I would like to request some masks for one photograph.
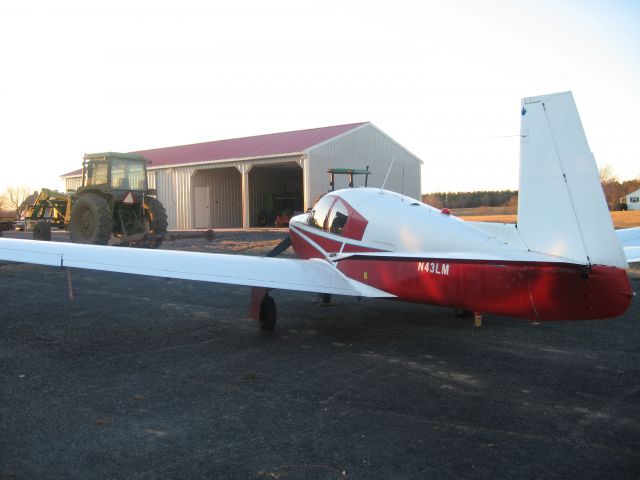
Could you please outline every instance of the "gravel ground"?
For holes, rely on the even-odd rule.
[[[249,288],[88,271],[73,271],[75,300],[69,301],[66,272],[53,268],[7,263],[0,265],[0,479],[209,478],[257,479],[590,478],[638,478],[640,467],[640,308],[636,298],[625,316],[609,321],[535,323],[488,315],[479,329],[468,320],[454,317],[446,309],[386,301],[334,297],[334,306],[319,307],[315,295],[275,290],[279,318],[275,333],[262,332],[247,316]],[[215,241],[183,240],[163,247],[262,254],[286,235],[282,232],[220,232]]]

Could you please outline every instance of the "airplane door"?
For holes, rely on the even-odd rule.
[[[195,228],[209,228],[211,224],[210,207],[210,201],[209,186],[200,187],[196,186],[194,191],[195,221]]]

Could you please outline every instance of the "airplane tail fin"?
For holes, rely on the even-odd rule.
[[[522,99],[521,122],[520,183],[519,192],[517,229],[530,250],[562,257],[588,265],[607,265],[627,269],[627,262],[615,232],[600,183],[595,160],[589,148],[571,91]]]

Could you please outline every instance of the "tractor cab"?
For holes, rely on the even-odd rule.
[[[108,152],[106,153],[84,154],[82,188],[89,188],[112,192],[117,196],[114,191],[133,192],[148,192],[147,183],[146,165],[148,161],[140,155]]]

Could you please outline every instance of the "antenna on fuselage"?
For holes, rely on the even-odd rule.
[[[380,189],[381,194],[382,192],[383,191],[390,173],[394,163],[395,159],[393,156],[389,167],[384,180]]]

